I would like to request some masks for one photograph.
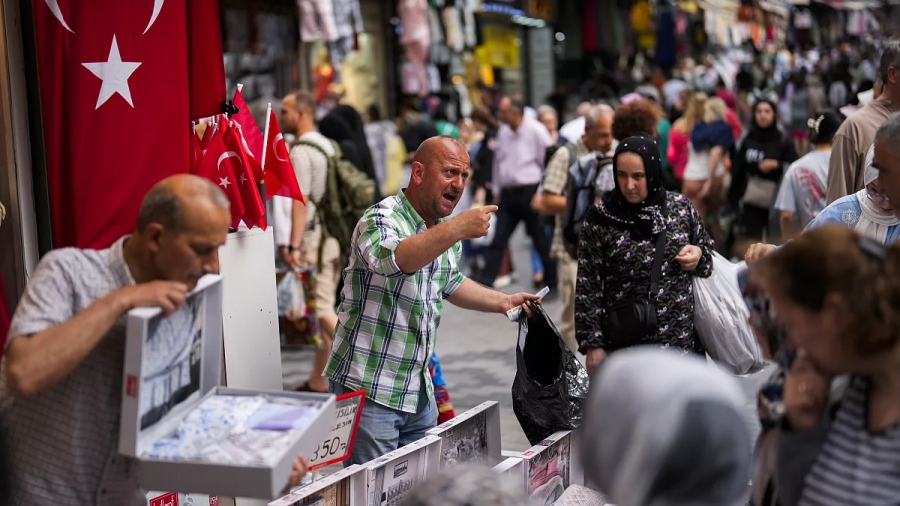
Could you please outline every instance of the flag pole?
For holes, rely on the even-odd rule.
[[[266,119],[264,133],[263,137],[264,143],[268,143],[270,125],[271,109],[272,111],[271,103],[268,103],[267,106]],[[268,146],[264,146],[262,150],[261,161],[261,165],[263,172],[265,172],[266,164],[266,155],[268,150]]]

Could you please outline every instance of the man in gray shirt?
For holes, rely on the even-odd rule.
[[[11,504],[146,505],[146,500],[137,480],[137,463],[117,453],[125,337],[124,313],[135,307],[161,307],[166,315],[176,310],[203,275],[219,271],[218,250],[225,242],[230,221],[229,200],[214,184],[197,176],[179,175],[165,179],[150,190],[143,201],[134,235],[123,237],[106,250],[58,249],[42,258],[15,312],[0,372],[0,420],[4,441],[0,444],[11,465],[10,490],[3,493]],[[305,472],[305,461],[295,462],[296,476]]]

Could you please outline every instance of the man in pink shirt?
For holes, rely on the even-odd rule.
[[[497,226],[493,241],[485,254],[485,266],[479,282],[491,287],[499,271],[509,239],[521,221],[525,222],[526,230],[532,240],[544,266],[544,282],[551,290],[551,294],[555,294],[557,287],[557,269],[549,254],[550,241],[545,232],[539,216],[531,207],[531,201],[537,191],[543,176],[546,148],[553,143],[546,128],[537,120],[525,117],[525,105],[521,100],[505,97],[500,101],[499,114],[503,124],[497,134],[494,150],[495,154],[493,170],[493,194],[498,197]]]

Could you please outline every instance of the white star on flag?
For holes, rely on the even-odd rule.
[[[245,173],[242,173],[240,177],[239,182],[242,184],[247,181],[247,177],[246,179]]]
[[[230,182],[227,178],[220,178],[220,182],[219,185],[227,189]]]
[[[114,35],[108,57],[106,62],[83,63],[82,65],[103,81],[101,86],[95,109],[96,110],[115,94],[121,95],[133,109],[134,107],[128,83],[129,76],[142,64],[138,62],[123,62],[121,58],[115,35]]]

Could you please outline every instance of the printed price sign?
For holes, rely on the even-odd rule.
[[[319,444],[313,455],[309,455],[309,470],[311,471],[347,460],[351,455],[365,398],[365,391],[359,391],[336,397],[335,409],[336,417],[333,428],[323,441]]]

